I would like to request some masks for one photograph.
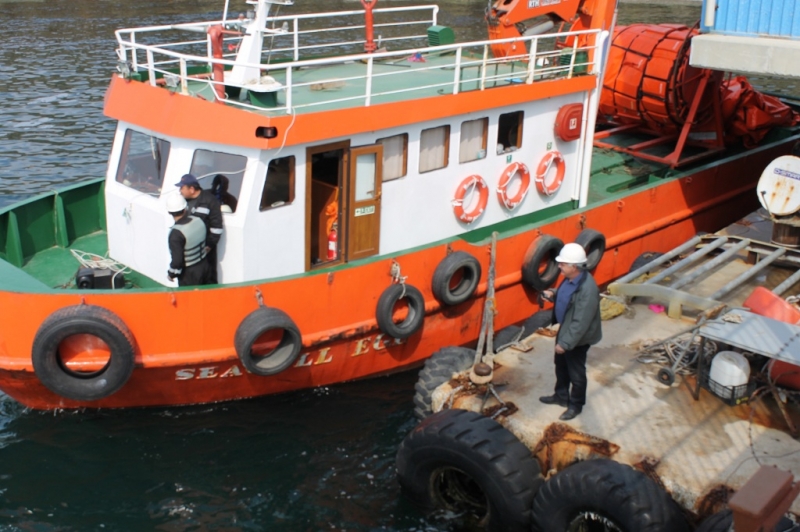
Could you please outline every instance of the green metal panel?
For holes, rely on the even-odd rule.
[[[6,244],[6,256],[8,261],[15,266],[22,266],[23,260],[23,253],[20,238],[19,227],[16,214],[13,212],[9,212],[6,217],[7,219]]]
[[[47,195],[13,210],[16,215],[23,258],[28,258],[38,252],[56,245],[56,234],[54,210],[54,195]]]
[[[57,192],[54,199],[54,219],[56,231],[56,242],[58,246],[67,247],[69,242],[68,237],[65,217],[64,212],[64,205],[61,195],[60,197]]]
[[[66,244],[59,241],[59,245],[66,246],[73,242],[78,238],[104,229],[105,221],[104,208],[104,196],[102,192],[104,182],[94,182],[81,187],[59,192],[59,197],[63,204],[63,211],[67,240]]]

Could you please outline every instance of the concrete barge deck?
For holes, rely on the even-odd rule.
[[[499,395],[510,407],[495,418],[532,450],[546,475],[559,470],[577,460],[605,457],[637,467],[659,482],[683,508],[702,518],[714,512],[763,465],[773,465],[800,477],[800,442],[792,437],[773,396],[765,393],[750,404],[730,406],[703,388],[695,402],[692,392],[697,381],[694,376],[678,376],[671,386],[662,385],[655,377],[661,365],[638,363],[635,355],[645,341],[663,339],[692,326],[695,320],[691,317],[676,320],[652,311],[645,300],[632,305],[633,312],[603,323],[603,340],[589,351],[587,373],[589,382],[586,406],[578,417],[563,423],[558,418],[565,408],[541,404],[538,397],[552,394],[555,382],[553,359],[554,338],[535,334],[521,341],[530,351],[511,347],[495,356],[494,384]],[[438,388],[433,396],[433,411],[446,407],[480,411],[488,415],[498,410],[499,404],[493,397],[483,405],[485,389],[468,385],[458,390],[469,378],[461,376]],[[743,260],[734,260],[708,278],[695,291],[704,292],[720,286],[749,267]],[[750,284],[733,294],[728,305],[739,306],[752,289]],[[769,272],[756,280],[758,284],[777,283],[783,275]],[[800,412],[790,399],[788,407],[789,415],[797,422]],[[795,501],[791,512],[800,515],[800,502]]]

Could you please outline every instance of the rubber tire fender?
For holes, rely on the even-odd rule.
[[[414,406],[414,415],[420,420],[424,419],[432,414],[432,395],[436,388],[449,381],[454,373],[459,373],[469,369],[473,366],[476,350],[460,347],[444,347],[429,357],[420,371],[417,382],[414,387],[415,393],[413,400]]]
[[[533,458],[529,449],[510,432],[496,421],[475,412],[452,409],[439,412],[428,417],[407,435],[399,447],[396,462],[399,482],[405,495],[426,511],[451,507],[442,496],[442,469],[454,470],[470,478],[473,486],[477,486],[485,497],[487,505],[487,513],[481,520],[489,531],[530,532],[532,502],[543,480],[538,462]]]
[[[112,395],[125,385],[133,372],[135,361],[135,341],[133,335],[123,321],[111,311],[102,307],[84,304],[61,308],[46,318],[37,331],[32,346],[32,361],[35,374],[45,387],[60,396],[77,401],[95,401]],[[100,338],[108,347],[111,353],[109,361],[104,368],[89,376],[79,376],[69,371],[59,360],[58,348],[62,341],[71,336],[79,334],[87,334]]]
[[[292,366],[297,359],[302,348],[302,337],[298,328],[294,322],[286,313],[279,309],[270,307],[259,307],[243,319],[236,331],[234,338],[234,346],[240,361],[247,371],[255,375],[268,376],[280,373]],[[252,350],[253,346],[260,337],[266,333],[279,329],[283,329],[283,335],[277,346],[266,356],[254,356]]]
[[[530,287],[540,292],[552,286],[558,278],[559,270],[555,260],[564,245],[562,240],[550,235],[541,235],[531,243],[525,255],[522,267],[522,278],[524,283]],[[540,272],[540,265],[545,260],[549,261],[543,272]]]
[[[639,255],[632,263],[627,273],[631,273],[642,267],[647,264],[663,256],[663,253],[651,251],[646,251]]]
[[[728,532],[731,528],[733,524],[733,515],[731,509],[726,509],[710,516],[702,522],[695,532]],[[794,527],[794,523],[789,519],[784,516],[775,527],[773,532],[789,532]]]
[[[604,235],[598,231],[588,228],[581,231],[575,239],[575,242],[582,246],[586,252],[587,258],[585,269],[591,271],[595,269],[599,264],[606,250],[606,239]]]
[[[449,254],[437,265],[432,278],[432,291],[437,300],[444,305],[454,306],[464,302],[471,298],[477,289],[481,276],[482,269],[478,260],[469,253],[462,251],[456,251]],[[452,279],[459,271],[463,271],[463,278],[455,288],[451,288]]]
[[[590,512],[611,520],[624,532],[685,532],[691,529],[680,508],[664,490],[644,474],[627,465],[606,459],[596,459],[576,463],[564,469],[549,479],[537,494],[533,504],[533,530],[540,532],[566,532],[571,523],[582,512]]]
[[[502,329],[495,333],[494,342],[495,353],[499,352],[499,349],[509,344],[516,335],[521,333],[520,339],[524,339],[534,333],[540,328],[547,327],[553,324],[553,309],[538,311],[528,318],[520,325],[511,325]]]
[[[381,294],[376,307],[376,319],[381,332],[396,339],[405,339],[417,332],[423,325],[425,313],[425,301],[420,291],[412,285],[406,284],[392,284]],[[392,319],[394,306],[401,299],[407,299],[408,307],[408,314],[402,322],[396,324]]]

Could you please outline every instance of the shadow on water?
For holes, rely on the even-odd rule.
[[[414,424],[409,397],[417,372],[409,372],[396,376],[274,397],[207,406],[153,409],[45,413],[26,410],[5,396],[0,404],[0,517],[3,530],[152,530],[175,531],[202,530],[363,530],[450,530],[443,522],[424,520],[400,498],[393,465],[397,445]]]

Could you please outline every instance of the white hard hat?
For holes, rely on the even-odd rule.
[[[183,196],[177,193],[173,193],[168,196],[166,202],[167,211],[170,213],[178,213],[184,211],[187,207],[187,203]]]
[[[555,260],[560,263],[577,264],[582,264],[587,262],[587,258],[585,250],[580,244],[574,243],[569,243],[564,245],[559,254]]]

